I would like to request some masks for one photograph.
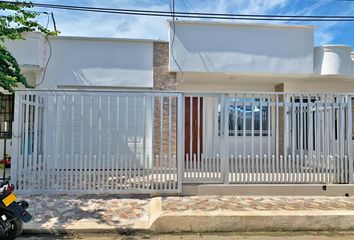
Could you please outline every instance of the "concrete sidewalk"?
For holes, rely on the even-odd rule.
[[[18,197],[27,200],[30,204],[29,210],[33,215],[35,220],[25,225],[25,230],[31,232],[111,232],[144,231],[169,232],[190,231],[200,232],[205,231],[292,231],[322,230],[326,231],[333,230],[354,230],[354,197],[291,197],[227,196],[169,197],[135,197],[113,196],[83,195],[34,195],[30,196]]]

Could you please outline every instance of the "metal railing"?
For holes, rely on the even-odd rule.
[[[348,94],[233,93],[187,93],[167,92],[45,91],[16,91],[15,104],[15,117],[13,131],[13,148],[12,181],[22,193],[46,193],[69,192],[94,193],[180,193],[182,183],[224,183],[228,184],[245,183],[352,183],[353,170],[352,153],[352,96]]]
[[[12,182],[16,184],[18,191],[25,193],[60,192],[111,193],[177,193],[181,190],[177,171],[178,165],[177,157],[178,147],[184,144],[177,144],[176,128],[183,120],[177,120],[177,111],[181,112],[181,94],[176,93],[128,92],[60,91],[17,91],[16,96],[16,110],[13,145],[13,153]]]
[[[186,141],[184,182],[203,183],[207,182],[224,183],[351,183],[353,170],[351,146],[352,142],[352,96],[347,94],[251,93],[222,93],[218,94],[190,93],[185,95],[185,105],[187,116],[185,116],[185,135]]]

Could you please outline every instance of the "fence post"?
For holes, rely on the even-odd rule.
[[[224,93],[221,98],[221,113],[220,124],[222,125],[221,140],[222,141],[221,146],[221,152],[220,150],[221,156],[220,155],[221,160],[221,168],[222,176],[224,184],[228,184],[229,182],[229,107],[226,96]]]
[[[14,119],[12,129],[12,150],[11,157],[12,155],[11,172],[11,183],[15,185],[17,188],[17,174],[18,170],[17,167],[17,163],[19,159],[20,145],[21,140],[20,142],[21,131],[20,126],[21,106],[21,100],[22,94],[18,92],[15,92],[14,114]]]
[[[348,173],[349,176],[348,183],[353,183],[353,169],[352,144],[352,123],[353,125],[352,118],[352,96],[350,95],[348,95],[347,114],[347,125],[348,123],[347,130],[347,150],[349,170]]]
[[[176,116],[177,124],[177,154],[177,174],[178,174],[177,178],[178,194],[182,193],[182,182],[184,174],[184,146],[185,138],[184,134],[185,124],[184,120],[185,112],[185,95],[182,93],[177,96],[178,101],[177,106],[177,118]]]

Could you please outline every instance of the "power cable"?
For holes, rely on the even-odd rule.
[[[54,30],[57,32],[56,22],[54,17],[54,13],[52,12],[51,11],[51,16],[53,24]]]
[[[175,4],[174,0],[172,0],[173,2],[171,7],[171,0],[169,0],[170,9],[172,14],[172,24],[173,32],[171,44],[171,54],[174,61],[180,71],[183,77],[183,71],[181,67],[177,61],[174,54],[174,47],[176,31],[175,22],[176,20],[174,16],[175,8]]]
[[[254,20],[257,21],[261,20],[274,21],[337,21],[354,21],[354,16],[328,15],[319,15],[315,16],[311,15],[303,15],[299,16],[295,15],[274,15],[238,14],[216,13],[192,12],[176,12],[172,13],[167,11],[143,10],[135,9],[102,8],[95,7],[77,6],[69,5],[47,4],[32,3],[35,7],[59,9],[66,10],[81,11],[103,13],[121,14],[130,15],[164,17],[171,17],[186,18],[212,19],[227,20],[245,20],[250,21]],[[0,2],[5,3],[19,4],[19,2],[1,1]]]
[[[35,87],[36,87],[40,86],[44,81],[46,74],[48,66],[52,56],[52,47],[47,35],[45,35],[45,38],[47,43],[49,47],[49,55],[45,65],[44,68],[41,80],[37,85],[36,83]],[[49,14],[48,12],[44,12],[42,13],[47,14],[47,20],[46,29],[47,29],[49,25],[49,22],[50,16],[49,16],[50,14],[53,21],[53,24],[56,31],[56,29],[54,15],[53,13]]]

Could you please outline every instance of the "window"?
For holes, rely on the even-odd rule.
[[[229,107],[229,118],[228,122],[229,132],[229,136],[235,136],[235,132],[239,136],[243,136],[245,131],[245,136],[252,136],[252,114],[254,119],[253,128],[253,136],[260,136],[261,133],[263,137],[264,136],[268,136],[268,134],[271,134],[271,116],[268,110],[268,99],[252,98],[242,98],[238,99],[232,99],[228,105]],[[220,121],[221,115],[219,110],[219,136],[221,132],[221,126]],[[262,106],[260,106],[260,102],[262,102]],[[245,127],[243,125],[245,121]]]
[[[0,95],[0,128],[0,132],[3,133],[4,129],[1,129],[2,128],[3,128],[5,122],[7,122],[8,126],[8,131],[11,135],[12,131],[12,124],[14,115],[14,95]],[[0,138],[4,138],[4,136],[3,134],[0,134]]]

